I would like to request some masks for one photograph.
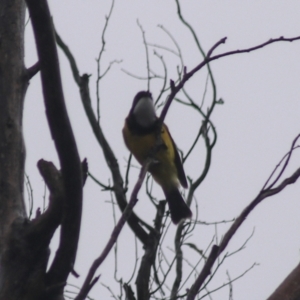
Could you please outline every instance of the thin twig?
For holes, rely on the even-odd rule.
[[[93,175],[89,172],[88,171],[88,176],[97,184],[103,188],[103,191],[112,191],[113,189],[114,188],[109,185],[106,185],[102,183]]]
[[[102,46],[97,59],[96,58],[97,64],[97,73],[96,88],[97,108],[97,121],[99,125],[100,119],[100,91],[99,84],[100,86],[100,81],[103,76],[101,76],[101,67],[100,65],[102,56],[105,50],[106,41],[105,39],[105,35],[108,25],[110,19],[113,11],[114,5],[115,0],[112,0],[110,10],[108,16],[106,16],[105,24],[103,29],[102,32],[102,36],[101,38],[102,42]],[[108,69],[103,73],[106,74],[112,65],[114,63],[110,63]]]
[[[300,146],[295,146],[295,145],[298,140],[300,136],[300,134],[298,135],[297,135],[292,144],[291,147],[290,151],[286,154],[276,166],[268,179],[262,189],[263,190],[271,189],[278,181],[282,175],[286,168],[288,164],[292,154],[295,149],[299,147]],[[267,187],[266,187],[272,177],[277,169],[283,161],[285,159],[286,157],[286,159],[282,168],[278,175],[271,184]]]
[[[148,47],[146,39],[145,32],[142,26],[139,22],[139,20],[137,20],[137,23],[142,33],[143,39],[143,43],[145,47],[146,58],[147,74],[147,79],[148,77],[147,84],[147,90],[150,91],[150,65],[149,58]]]

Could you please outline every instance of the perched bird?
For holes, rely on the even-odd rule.
[[[132,106],[128,116],[125,121],[123,132],[124,141],[127,147],[141,165],[142,165],[153,151],[160,133],[161,141],[162,145],[160,145],[154,154],[153,161],[149,168],[149,171],[155,180],[162,188],[169,206],[172,221],[176,224],[181,220],[186,218],[190,218],[192,214],[190,209],[185,202],[179,191],[179,184],[187,189],[187,182],[182,163],[175,144],[170,134],[167,126],[164,123],[159,130],[159,122],[155,110],[151,93],[147,91],[140,91],[134,98]]]

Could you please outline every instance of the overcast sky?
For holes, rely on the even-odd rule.
[[[226,104],[217,106],[212,116],[218,135],[217,144],[213,151],[211,168],[206,179],[196,192],[200,220],[209,222],[234,219],[258,193],[276,165],[291,146],[292,141],[299,132],[300,94],[300,41],[276,43],[254,52],[227,57],[214,61],[211,65],[217,86],[217,97],[223,99]],[[127,75],[121,69],[143,77],[147,76],[144,44],[137,20],[143,26],[149,43],[176,49],[171,40],[157,25],[161,24],[172,34],[180,46],[186,68],[190,70],[201,62],[202,58],[189,31],[178,19],[175,2],[171,0],[133,1],[119,1],[115,5],[106,34],[106,50],[103,56],[102,66],[103,71],[112,60],[122,60],[121,64],[115,64],[100,84],[101,102],[101,125],[120,165],[121,170],[124,175],[129,151],[124,146],[121,131],[135,94],[140,90],[147,89],[147,82]],[[267,298],[299,261],[299,201],[300,183],[296,183],[278,195],[266,200],[256,208],[238,231],[228,247],[229,252],[240,248],[255,228],[254,234],[244,250],[229,258],[220,269],[211,289],[227,281],[226,269],[232,278],[242,273],[254,263],[260,264],[232,286],[234,299],[250,300]],[[252,47],[267,41],[271,38],[300,36],[299,1],[211,1],[182,1],[182,13],[194,28],[205,51],[210,49],[220,38],[227,37],[226,44],[219,46],[215,53]],[[91,74],[90,83],[91,93],[95,105],[96,60],[101,46],[101,35],[105,20],[110,8],[110,1],[80,0],[53,1],[49,4],[56,29],[75,56],[80,72]],[[112,208],[111,203],[112,196],[109,192],[103,193],[89,178],[84,190],[84,205],[82,229],[77,262],[74,269],[80,274],[79,280],[71,279],[74,284],[80,285],[95,257],[100,254],[113,228]],[[35,164],[41,158],[57,163],[57,156],[47,127],[40,85],[40,78],[38,74],[30,83],[25,104],[24,126],[27,156],[26,167],[34,192],[35,208],[43,204],[44,184]],[[84,114],[77,88],[73,80],[68,63],[63,54],[59,51],[65,98],[81,156],[88,158],[90,170],[104,184],[111,183],[110,174]],[[177,103],[173,103],[165,120],[177,144],[184,151],[188,150],[201,123],[197,114],[184,108]],[[117,276],[125,282],[131,277],[135,260],[135,240],[129,229],[125,227],[118,244],[119,258]],[[200,174],[204,163],[205,151],[202,142],[184,166],[188,176],[194,179]],[[205,89],[207,70],[203,70],[188,82],[186,88],[199,104]],[[118,286],[112,278],[114,267],[113,252],[97,273],[102,275],[100,282],[112,288],[117,296],[119,292]],[[205,249],[215,233],[215,227],[200,226],[189,241],[195,243],[200,249]],[[30,22],[26,28],[26,66],[30,66],[36,62],[36,52]],[[154,210],[147,198],[141,196],[135,211],[149,223],[153,220]],[[176,80],[176,69],[180,62],[176,56],[162,49],[156,50],[168,62],[169,78]],[[96,299],[108,299],[110,292],[98,283],[90,295]],[[150,63],[157,74],[163,74],[163,68],[150,47]],[[285,175],[289,175],[299,167],[300,156],[296,150]],[[162,82],[158,79],[151,82],[151,91],[154,97],[158,96]],[[213,299],[227,299],[228,287],[213,295]],[[173,248],[172,235],[177,227],[172,224],[166,246]],[[229,225],[218,226],[218,238],[222,237]],[[130,192],[139,169],[132,169]],[[161,200],[164,196],[159,188],[154,187],[155,196]],[[210,86],[204,103],[208,104],[211,98]],[[184,248],[185,254],[198,256],[193,252]],[[143,255],[139,244],[139,259]],[[52,248],[52,255],[55,250],[55,242]]]

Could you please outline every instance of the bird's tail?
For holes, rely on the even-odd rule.
[[[178,224],[182,219],[191,218],[192,214],[191,210],[190,209],[185,202],[179,191],[177,187],[173,187],[172,189],[164,190],[165,195],[169,206],[171,217],[172,220],[174,224]]]

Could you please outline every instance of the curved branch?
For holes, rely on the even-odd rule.
[[[63,207],[63,214],[59,247],[51,267],[47,275],[47,284],[51,286],[59,284],[59,288],[60,292],[69,274],[72,270],[75,260],[77,249],[81,222],[82,200],[82,185],[81,166],[76,144],[67,112],[64,100],[60,75],[58,58],[55,41],[52,21],[46,0],[26,0],[31,18],[35,37],[41,72],[42,85],[47,117],[52,137],[53,138],[60,162],[65,194],[66,195]]]
[[[179,0],[176,0],[177,9],[177,13],[182,23],[188,28],[191,33],[198,48],[203,58],[210,57],[215,48],[219,46],[219,43],[222,43],[222,39],[209,50],[207,55],[206,56],[205,52],[202,47],[195,31],[191,25],[186,21],[181,12],[181,8],[179,2]],[[212,87],[213,92],[212,99],[212,105],[209,110],[207,114],[207,119],[209,119],[209,118],[212,113],[216,103],[217,97],[217,90],[213,74],[209,63],[208,62],[207,67],[209,76]]]
[[[231,239],[235,233],[245,220],[254,208],[261,202],[268,197],[272,196],[281,192],[285,188],[289,185],[296,182],[300,176],[300,168],[298,168],[292,175],[284,180],[275,188],[262,190],[254,200],[244,209],[240,215],[235,221],[224,236],[220,244],[213,246],[210,254],[201,272],[194,283],[189,291],[188,295],[187,300],[193,300],[196,296],[202,285],[211,272],[212,267],[217,259],[227,246]]]
[[[80,94],[82,103],[84,107],[87,117],[92,128],[94,134],[103,152],[105,159],[110,170],[112,175],[114,185],[113,188],[116,198],[118,205],[123,213],[128,203],[126,199],[125,189],[123,186],[123,178],[122,178],[117,160],[109,144],[104,135],[101,127],[97,121],[97,119],[92,108],[90,96],[89,91],[89,75],[85,74],[80,76],[75,60],[71,52],[65,43],[64,43],[61,38],[57,40],[59,46],[63,51],[67,57],[69,61],[72,70],[73,76],[80,90]],[[133,212],[130,216],[128,220],[128,224],[133,231],[142,243],[145,244],[147,240],[147,233],[140,224],[140,220],[138,216]]]
[[[268,41],[256,46],[240,50],[235,50],[227,52],[213,56],[209,56],[207,55],[203,61],[195,67],[189,72],[184,72],[184,76],[176,86],[172,80],[171,83],[171,92],[165,105],[161,113],[160,117],[160,121],[163,122],[167,113],[168,109],[176,95],[182,88],[189,79],[206,65],[210,62],[218,59],[224,57],[236,54],[247,53],[260,49],[266,46],[280,41],[291,42],[298,40],[300,40],[300,36],[292,38],[288,38],[280,37],[275,39],[271,39]],[[207,52],[211,55],[214,50],[220,45],[226,42],[226,37],[221,39],[211,47],[211,49]]]
[[[58,45],[63,51],[67,58],[68,58],[72,72],[73,77],[75,81],[79,86],[80,82],[80,76],[78,68],[75,60],[71,52],[68,47],[63,41],[57,32],[56,30],[55,33],[56,41]]]

